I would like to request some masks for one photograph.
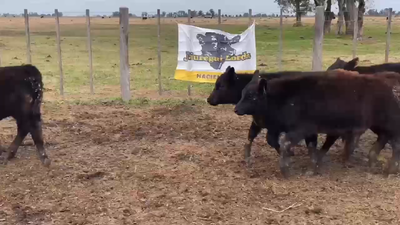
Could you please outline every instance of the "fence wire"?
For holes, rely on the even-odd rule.
[[[302,15],[300,24],[296,21],[296,16],[290,13],[283,13],[281,26],[279,12],[264,16],[261,11],[252,11],[251,18],[257,23],[257,65],[260,70],[272,71],[281,70],[311,70],[312,66],[315,16],[311,15]],[[38,66],[45,76],[45,81],[51,91],[59,92],[58,77],[59,73],[57,55],[57,47],[54,18],[43,18],[30,16],[30,36],[31,50],[27,52],[24,18],[11,17],[1,18],[4,25],[0,31],[0,61],[3,66],[27,63],[27,53],[31,53],[32,63]],[[323,60],[323,69],[327,68],[337,57],[348,59],[354,56],[368,54],[367,49],[363,44],[372,42],[380,48],[382,61],[391,61],[391,54],[396,54],[392,59],[397,59],[397,54],[389,50],[394,49],[390,42],[394,40],[390,34],[400,33],[396,25],[400,19],[391,17],[391,29],[387,29],[388,20],[384,17],[371,17],[364,16],[363,24],[353,20],[343,22],[342,31],[344,35],[338,35],[338,16],[331,19],[325,19],[324,23]],[[157,11],[148,11],[148,19],[136,18],[131,18],[129,30],[129,59],[131,75],[131,88],[135,96],[145,96],[149,93],[157,92],[159,84],[157,53],[157,19],[152,17],[157,15]],[[98,97],[106,96],[119,97],[119,18],[98,18],[97,14],[106,14],[110,16],[113,12],[90,12],[91,18],[91,30],[93,54],[93,65],[95,93]],[[82,17],[60,17],[62,59],[63,63],[65,88],[66,96],[73,95],[90,94],[90,78],[86,19]],[[173,79],[177,57],[177,28],[176,23],[188,23],[188,17],[179,17],[175,18],[162,18],[160,30],[161,56],[161,79],[163,95],[175,95],[185,96],[188,82],[177,81]],[[250,11],[235,12],[242,17],[233,17],[222,16],[220,25],[217,17],[212,18],[196,17],[191,18],[191,25],[220,29],[232,33],[240,33],[245,30],[249,23],[249,16],[243,18]],[[192,94],[206,94],[211,90],[212,84],[192,84]],[[355,24],[363,28],[354,39],[349,35],[344,34],[354,32],[350,24]],[[65,16],[72,13],[86,14],[79,12],[66,12]],[[369,25],[370,29],[366,31],[365,27]],[[139,10],[131,13],[140,14]],[[324,28],[330,24],[330,29]],[[225,12],[221,10],[221,17]],[[384,42],[380,35],[384,35]]]

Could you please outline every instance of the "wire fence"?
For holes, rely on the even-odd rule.
[[[79,16],[83,14],[84,18],[62,17],[56,12],[48,12],[54,20],[38,17],[29,17],[28,9],[24,13],[24,18],[3,18],[3,28],[0,32],[0,56],[2,65],[14,65],[20,63],[32,63],[44,71],[45,76],[52,89],[61,95],[90,94],[100,96],[122,96],[124,100],[129,100],[133,90],[133,96],[148,95],[158,90],[159,95],[171,95],[175,93],[180,96],[186,88],[188,96],[208,91],[212,85],[176,81],[173,78],[177,57],[177,32],[176,23],[183,23],[219,29],[233,33],[239,33],[255,20],[257,27],[257,36],[258,68],[268,70],[320,70],[324,69],[323,50],[328,48],[328,52],[340,55],[334,48],[339,48],[335,39],[330,37],[339,33],[354,33],[353,38],[344,40],[346,55],[358,56],[358,43],[362,37],[369,39],[362,32],[364,26],[356,19],[339,22],[339,18],[328,17],[322,8],[318,8],[314,16],[304,14],[300,25],[294,14],[279,12],[268,15],[255,11],[237,12],[238,17],[225,17],[222,10],[217,10],[214,18],[190,17],[162,18],[162,11],[147,12],[147,18],[133,18],[128,14],[125,18],[95,17],[100,12],[72,12]],[[390,60],[392,16],[388,15],[387,20],[383,18],[377,22],[386,28],[385,49],[383,54],[386,62]],[[127,31],[121,28],[120,21],[124,21],[129,25]],[[187,10],[187,15],[191,15],[191,11]],[[293,29],[293,25],[300,28]],[[120,43],[126,39],[127,43]],[[331,39],[324,40],[326,36]]]

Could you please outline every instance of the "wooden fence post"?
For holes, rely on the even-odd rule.
[[[388,16],[387,21],[387,30],[386,34],[387,34],[386,44],[385,59],[385,63],[388,63],[389,59],[390,46],[391,36],[391,32],[392,16],[392,8],[389,8]]]
[[[59,21],[59,14],[58,9],[55,9],[56,23],[56,28],[57,44],[58,58],[59,62],[60,80],[60,93],[64,98],[64,86],[63,81],[64,83],[62,63],[61,46],[60,28]]]
[[[221,28],[221,9],[218,9],[218,23],[220,30]]]
[[[162,88],[161,65],[161,43],[160,39],[161,39],[160,35],[161,21],[160,22],[161,18],[160,9],[158,9],[157,12],[157,16],[158,20],[157,22],[158,26],[157,30],[158,36],[158,81],[159,91],[159,95],[162,95]]]
[[[318,6],[317,8],[316,6],[315,21],[315,32],[314,36],[313,55],[312,70],[315,71],[321,71],[322,69],[322,51],[323,47],[324,27],[324,7],[322,6]]]
[[[280,11],[280,26],[279,41],[278,58],[278,65],[279,71],[282,71],[282,58],[283,38],[283,8],[281,8]]]
[[[249,25],[253,24],[252,23],[252,9],[249,9]]]
[[[26,38],[27,50],[26,55],[27,53],[27,63],[30,64],[32,63],[31,56],[31,47],[30,34],[29,21],[29,17],[28,10],[26,9],[24,9],[25,28]]]
[[[128,34],[129,32],[129,9],[125,7],[121,7],[119,10],[120,14],[119,22],[120,28],[120,83],[122,100],[126,102],[127,102],[131,99],[130,86],[129,60],[128,42],[129,38]]]
[[[353,4],[354,16],[354,24],[353,29],[354,27],[353,34],[353,58],[357,57],[356,56],[357,48],[358,29],[358,8],[354,5]]]
[[[191,15],[190,17],[191,13],[191,11],[189,8],[188,13],[188,25],[192,24],[191,23]],[[191,83],[189,83],[187,90],[188,97],[189,96],[191,96]]]
[[[88,9],[86,9],[86,15],[87,33],[87,44],[89,59],[89,64],[90,82],[90,90],[91,94],[94,94],[94,82],[93,67],[92,48],[91,32],[90,23],[90,10]]]

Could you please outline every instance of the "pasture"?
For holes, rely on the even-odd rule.
[[[379,169],[369,170],[367,160],[368,150],[377,137],[371,131],[364,134],[348,168],[343,167],[341,160],[343,144],[338,140],[326,157],[321,176],[309,175],[310,160],[303,142],[295,150],[292,166],[293,175],[287,180],[282,178],[279,169],[277,152],[265,142],[265,130],[258,136],[253,145],[254,166],[246,168],[243,162],[243,149],[251,121],[251,117],[238,117],[231,106],[210,106],[204,101],[214,86],[209,84],[193,84],[193,97],[186,97],[187,82],[173,80],[177,50],[177,27],[175,19],[162,19],[162,70],[163,96],[157,96],[157,28],[155,19],[144,20],[131,19],[129,46],[133,100],[127,104],[120,101],[119,72],[119,35],[117,18],[92,18],[92,28],[95,86],[95,95],[90,95],[88,57],[86,47],[86,27],[84,18],[63,17],[60,21],[66,98],[59,97],[58,72],[54,18],[31,18],[32,61],[43,74],[45,90],[42,108],[45,145],[52,164],[48,170],[41,165],[31,138],[27,138],[15,158],[6,166],[0,165],[0,224],[253,224],[400,224],[400,177],[393,175],[385,179]],[[304,18],[305,27],[293,27],[293,18],[284,19],[283,70],[310,70],[312,61],[313,18]],[[0,54],[2,66],[19,65],[26,61],[26,49],[23,18],[0,18]],[[363,66],[384,62],[386,18],[368,17],[365,20],[364,39],[358,43],[357,53]],[[256,21],[257,58],[260,70],[277,71],[278,30],[279,20],[263,18]],[[324,69],[339,57],[349,60],[352,53],[352,38],[338,37],[334,33],[325,36],[323,57]],[[400,18],[395,18],[393,23],[390,62],[400,61]],[[10,144],[17,132],[14,120],[2,120],[1,124],[0,143],[5,146]],[[230,19],[223,22],[222,29],[232,33],[241,33],[247,27],[248,19]],[[195,19],[193,25],[217,28],[216,20]],[[380,162],[386,164],[392,150],[388,147],[381,153]],[[320,147],[325,136],[321,136],[319,142]]]

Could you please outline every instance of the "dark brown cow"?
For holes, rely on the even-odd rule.
[[[390,141],[393,148],[393,154],[392,159],[386,172],[390,173],[397,172],[400,154],[400,75],[395,73],[383,73],[378,76],[372,75],[361,75],[349,74],[344,71],[331,71],[327,72],[311,72],[302,76],[270,80],[262,79],[256,74],[251,82],[245,87],[240,101],[235,108],[235,112],[239,115],[264,115],[275,120],[277,124],[286,127],[289,131],[286,135],[280,150],[280,166],[282,174],[287,178],[289,171],[288,151],[296,144],[307,135],[315,133],[323,133],[345,137],[346,143],[346,152],[347,158],[355,147],[361,134],[370,128],[379,131],[380,136]],[[319,162],[322,157],[317,157]],[[322,76],[314,76],[318,74]]]
[[[359,60],[358,56],[348,62],[345,61],[339,58],[327,69],[329,70],[338,69],[342,69],[352,71],[361,74],[388,75],[382,72],[393,72],[400,73],[400,63],[387,63],[368,66],[358,66]],[[378,135],[378,139],[374,144],[372,150],[371,148],[369,159],[376,159],[376,157],[380,152],[384,148],[388,141],[384,136],[380,136],[378,130],[374,130],[371,128],[372,131]],[[369,163],[372,168],[377,160],[370,160]]]
[[[14,158],[20,145],[28,133],[31,134],[37,149],[40,160],[44,166],[50,166],[50,160],[45,152],[42,134],[41,109],[40,111],[43,94],[43,86],[41,73],[39,71],[35,66],[29,65],[22,65],[24,66],[2,67],[0,69],[0,120],[11,116],[16,120],[17,124],[18,132],[16,137],[8,149],[4,162],[6,164],[8,160]],[[0,156],[2,152],[0,149]]]

